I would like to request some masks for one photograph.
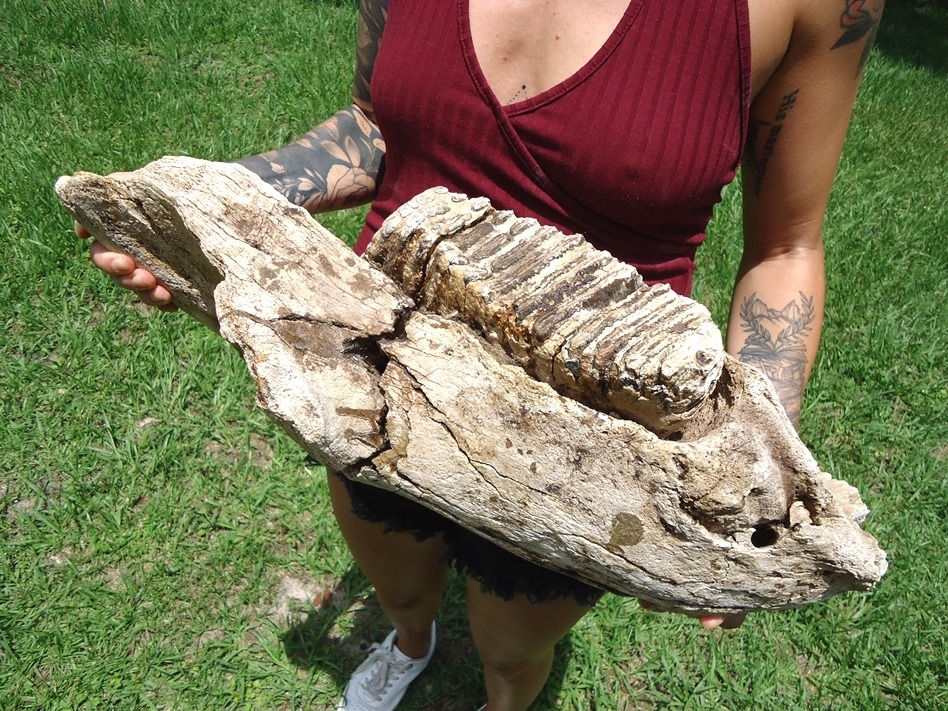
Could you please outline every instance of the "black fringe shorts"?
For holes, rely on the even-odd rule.
[[[479,582],[484,592],[508,600],[519,594],[524,594],[531,603],[541,603],[568,597],[585,606],[593,606],[605,592],[596,587],[522,559],[439,514],[415,502],[389,491],[351,480],[339,474],[332,473],[344,482],[351,501],[352,511],[358,518],[369,522],[385,524],[385,532],[411,533],[419,542],[441,533],[447,546],[445,562],[458,572]]]

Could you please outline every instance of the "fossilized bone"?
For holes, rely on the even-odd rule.
[[[239,348],[258,385],[258,403],[318,460],[349,476],[415,499],[520,555],[621,594],[637,595],[678,611],[723,613],[797,606],[875,584],[887,569],[885,555],[860,525],[867,512],[855,488],[822,472],[785,417],[767,378],[724,354],[719,335],[704,308],[663,288],[646,288],[634,271],[575,238],[495,210],[486,201],[430,190],[399,209],[375,236],[368,255],[378,268],[355,255],[313,219],[240,166],[168,157],[126,176],[109,178],[83,173],[56,182],[62,204],[98,238],[133,255],[173,290],[177,304]]]

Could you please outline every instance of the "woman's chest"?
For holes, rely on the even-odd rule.
[[[570,216],[586,212],[605,222],[676,241],[687,241],[702,231],[723,184],[732,179],[742,148],[746,124],[750,58],[746,0],[625,0],[612,8],[620,14],[596,25],[599,36],[591,42],[544,18],[532,32],[513,31],[510,25],[529,25],[523,6],[507,8],[489,25],[476,29],[477,3],[489,0],[405,0],[392,3],[373,78],[373,104],[387,144],[388,175],[402,169],[470,194],[518,195],[507,207],[550,196]],[[582,50],[565,62],[552,48],[563,41]],[[491,185],[472,184],[469,176],[486,176]],[[534,79],[528,97],[516,93]],[[545,206],[532,208],[534,215],[549,215]],[[534,38],[552,32],[552,40],[537,43]],[[484,40],[488,28],[500,28]],[[573,25],[584,25],[573,15]]]
[[[513,104],[540,94],[560,84],[581,70],[602,48],[630,14],[637,13],[642,3],[668,0],[596,0],[580,2],[573,0],[469,0],[461,3],[461,12],[467,11],[474,53],[487,83],[502,104]],[[753,96],[773,73],[785,54],[802,0],[736,0],[747,4],[751,45],[751,83]],[[677,18],[683,43],[690,35],[689,21],[702,22],[700,15],[684,12]]]
[[[589,2],[577,2],[570,0],[467,0],[467,10],[474,51],[485,79],[502,104],[516,103],[540,94],[559,84],[577,72],[594,57],[615,31],[630,7],[629,0],[593,0]],[[638,4],[643,0],[633,0],[633,5]],[[462,1],[461,12],[466,10]]]

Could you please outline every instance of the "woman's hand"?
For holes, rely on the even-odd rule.
[[[89,251],[91,259],[96,267],[108,275],[120,286],[135,293],[142,302],[157,309],[168,312],[177,310],[177,306],[173,303],[173,297],[166,287],[160,283],[152,273],[139,265],[129,255],[112,251],[96,240],[92,240]],[[87,229],[76,221],[73,228],[80,239],[87,239],[92,236]]]
[[[698,618],[702,626],[706,629],[713,629],[719,627],[723,629],[733,629],[742,625],[746,618],[746,612],[734,615],[727,616],[721,615],[692,615]],[[639,602],[642,607],[647,610],[657,612],[668,612],[656,604],[646,600],[640,599]]]

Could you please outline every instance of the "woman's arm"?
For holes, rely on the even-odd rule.
[[[387,13],[388,0],[360,0],[356,68],[353,92],[353,104],[343,109],[289,145],[257,156],[252,156],[236,161],[251,170],[286,196],[288,200],[313,212],[321,212],[364,204],[372,200],[376,192],[376,183],[385,149],[384,142],[374,120],[370,89],[375,60]]]
[[[754,98],[742,170],[744,210],[744,251],[733,294],[727,339],[728,352],[757,367],[770,377],[791,420],[798,425],[804,388],[814,362],[822,328],[824,301],[824,269],[822,223],[862,72],[882,12],[883,0],[803,0],[785,56]]]
[[[314,213],[361,205],[371,201],[376,194],[376,182],[385,148],[379,129],[358,105],[354,104],[340,111],[289,145],[266,153],[241,159],[236,162],[248,168],[294,203]]]
[[[372,112],[370,85],[379,43],[387,14],[388,0],[360,0],[357,56],[352,105],[338,112],[296,141],[280,149],[238,161],[283,193],[290,200],[314,213],[366,203],[375,196],[377,179],[384,152],[384,145]],[[120,286],[136,293],[145,304],[167,311],[175,310],[172,294],[151,273],[125,254],[112,251],[94,240],[90,246],[90,256],[95,266],[107,274]],[[89,232],[77,222],[74,229],[80,238],[90,238]]]

